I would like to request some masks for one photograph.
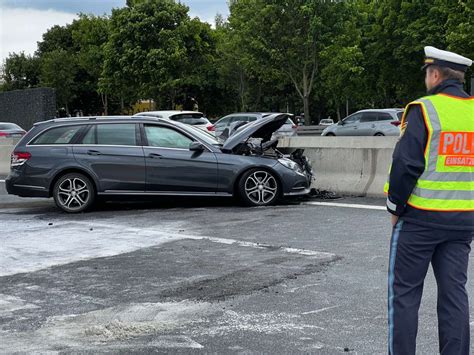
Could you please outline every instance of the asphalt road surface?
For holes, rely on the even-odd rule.
[[[243,208],[226,199],[187,199],[149,200],[140,202],[118,201],[103,204],[92,212],[76,215],[67,215],[57,210],[51,200],[22,199],[5,195],[0,182],[0,353],[37,352],[94,354],[190,353],[247,354],[253,353],[384,354],[387,348],[386,289],[390,232],[389,219],[381,200],[356,199],[292,202],[269,208]],[[437,354],[436,286],[431,270],[426,282],[420,317],[418,352],[422,354]]]

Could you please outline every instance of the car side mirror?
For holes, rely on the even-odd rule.
[[[192,151],[201,152],[205,150],[205,148],[203,144],[199,142],[192,142],[191,144],[190,142],[189,150]]]

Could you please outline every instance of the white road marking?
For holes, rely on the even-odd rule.
[[[327,307],[311,311],[301,313],[302,315],[315,314],[323,312],[327,310],[333,309],[341,306],[337,305],[335,306]]]
[[[386,207],[384,206],[371,205],[355,204],[336,203],[328,202],[306,202],[305,205],[325,206],[330,207],[352,208],[359,209],[382,210],[380,211],[386,211]]]
[[[128,227],[115,223],[96,223],[88,221],[55,222],[51,227],[44,222],[32,221],[25,222],[16,220],[2,226],[2,233],[1,237],[2,249],[0,256],[0,276],[10,275],[25,272],[31,272],[58,265],[62,265],[77,261],[118,255],[135,251],[144,248],[158,246],[165,243],[186,239],[197,240],[205,240],[215,243],[262,249],[277,250],[292,254],[297,254],[330,261],[335,258],[335,254],[304,249],[283,247],[237,240],[196,235],[191,235],[179,232],[177,226],[172,224],[166,225],[162,224],[156,228],[144,228]]]

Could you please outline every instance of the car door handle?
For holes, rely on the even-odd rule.
[[[102,154],[98,151],[94,150],[88,150],[87,153],[88,155],[97,156]]]
[[[151,153],[147,156],[150,158],[154,159],[158,159],[162,158],[162,155],[155,153]]]

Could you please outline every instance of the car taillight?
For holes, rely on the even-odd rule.
[[[11,155],[11,166],[14,167],[23,165],[25,162],[31,158],[31,154],[28,152],[13,152]]]
[[[213,125],[209,125],[211,126],[207,126],[207,130],[211,132],[215,131],[215,126]]]
[[[4,132],[0,132],[0,137],[5,137],[9,135],[8,133]]]
[[[400,121],[392,121],[391,124],[398,127],[401,123]]]
[[[293,124],[292,129],[296,129],[299,127],[297,125]]]

